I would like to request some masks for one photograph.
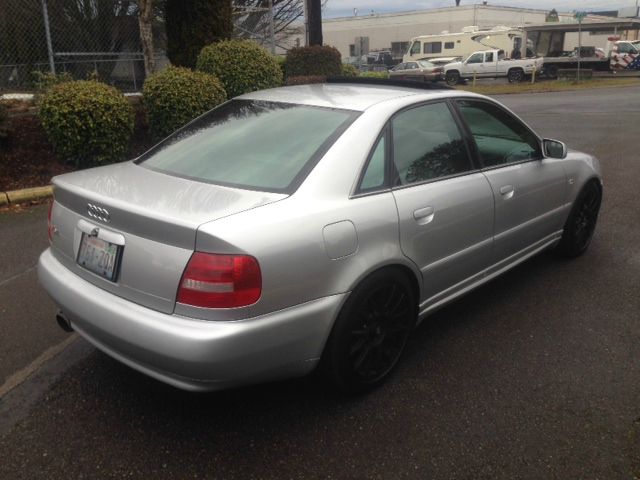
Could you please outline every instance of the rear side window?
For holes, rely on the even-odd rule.
[[[257,190],[289,193],[299,185],[320,157],[339,135],[357,116],[357,112],[292,104],[244,100],[233,100],[205,114],[164,140],[138,160],[143,166],[179,176],[210,183]]]
[[[378,189],[384,186],[385,182],[385,136],[383,135],[379,140],[372,152],[366,169],[361,181],[359,190],[365,192]]]
[[[533,159],[541,158],[539,140],[524,124],[504,110],[493,104],[487,102],[467,100],[460,100],[458,103],[460,111],[468,126],[474,139],[484,167],[496,166]]]
[[[423,53],[440,53],[442,50],[442,42],[425,42],[423,46]]]
[[[472,169],[465,145],[462,136],[454,119],[446,103],[435,103],[412,108],[398,114],[392,121],[393,143],[393,164],[397,172],[396,185],[405,185],[427,181],[447,176],[463,173]]]

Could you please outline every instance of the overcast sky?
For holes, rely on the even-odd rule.
[[[359,15],[370,14],[372,10],[377,13],[383,13],[444,7],[455,5],[455,0],[328,0],[322,15],[327,18],[346,16],[353,16],[353,9],[357,7]],[[602,10],[612,10],[624,7],[634,7],[637,0],[488,0],[489,5],[508,6],[549,10],[553,8],[561,12],[571,12],[575,10],[595,11]],[[461,5],[469,5],[482,2],[470,0],[461,0]]]

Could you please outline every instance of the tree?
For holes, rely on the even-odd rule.
[[[268,31],[269,15],[268,7],[269,5],[269,0],[233,0],[235,36],[243,38],[251,38],[260,33]],[[274,32],[276,34],[283,32],[297,19],[303,15],[303,0],[273,0]]]
[[[305,0],[307,3],[308,29],[308,39],[309,45],[323,45],[322,28],[322,0]]]
[[[148,76],[152,74],[155,68],[152,24],[153,0],[138,0],[138,16],[140,32],[140,40],[144,59],[145,71],[145,76]]]
[[[167,54],[171,62],[175,65],[194,68],[200,50],[205,46],[218,41],[231,38],[233,29],[231,0],[166,0],[166,21],[167,43]]]

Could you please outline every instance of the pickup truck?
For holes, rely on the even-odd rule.
[[[511,59],[506,58],[503,50],[486,50],[474,52],[465,61],[450,63],[444,66],[444,75],[447,84],[452,85],[459,83],[462,79],[477,78],[490,78],[507,77],[510,83],[514,83],[521,82],[527,75],[531,75],[534,70],[540,71],[543,64],[542,58]]]

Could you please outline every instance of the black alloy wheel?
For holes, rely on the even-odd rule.
[[[381,384],[393,369],[402,355],[409,334],[415,325],[417,316],[417,303],[413,289],[408,279],[401,271],[394,269],[377,271],[366,279],[352,292],[337,319],[327,344],[323,357],[324,370],[331,381],[340,391],[347,393],[361,393],[372,389]]]
[[[597,221],[601,203],[602,193],[600,188],[596,181],[591,181],[585,186],[576,199],[574,205],[565,225],[562,238],[558,246],[559,252],[565,256],[571,258],[576,257],[584,253],[587,249],[591,242]]]
[[[508,71],[508,79],[509,83],[520,83],[524,78],[524,71],[519,68],[515,68]]]
[[[460,76],[459,72],[456,71],[446,72],[445,82],[446,80],[447,85],[453,86],[457,85],[460,81]]]

